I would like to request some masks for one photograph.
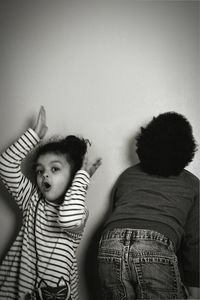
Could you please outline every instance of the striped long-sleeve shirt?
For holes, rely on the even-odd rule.
[[[35,185],[22,173],[21,166],[23,160],[27,155],[39,142],[39,138],[33,130],[29,129],[12,145],[0,156],[0,174],[3,182],[8,190],[16,201],[23,214],[23,220],[21,229],[14,242],[3,261],[0,267],[0,299],[22,299],[26,293],[30,293],[34,288],[39,286],[43,282],[49,286],[55,287],[64,282],[69,284],[71,292],[71,299],[74,300],[78,299],[78,282],[77,263],[75,253],[81,238],[82,233],[76,233],[78,228],[83,228],[84,223],[87,218],[87,210],[85,202],[85,197],[89,181],[89,174],[83,170],[79,170],[76,174],[70,188],[66,193],[63,204],[59,206],[48,203],[42,196]]]

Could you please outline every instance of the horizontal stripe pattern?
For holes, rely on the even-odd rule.
[[[20,231],[13,244],[0,267],[0,299],[19,299],[26,293],[34,290],[35,281],[39,284],[42,278],[49,285],[56,286],[61,276],[70,283],[71,293],[72,300],[78,300],[78,278],[77,263],[75,253],[81,238],[83,225],[87,218],[88,212],[85,202],[85,198],[90,178],[87,172],[83,170],[79,170],[75,176],[71,187],[67,192],[63,204],[60,206],[52,205],[43,199],[37,189],[23,174],[21,168],[22,161],[27,155],[39,142],[39,138],[33,130],[29,129],[12,145],[0,156],[0,175],[6,187],[16,201],[23,213],[23,223]],[[38,255],[38,268],[39,278],[36,278],[36,260],[35,241]],[[77,230],[79,227],[81,232]],[[36,215],[36,222],[34,220]]]

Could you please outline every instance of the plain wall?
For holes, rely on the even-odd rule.
[[[77,134],[92,140],[91,157],[102,157],[104,163],[92,178],[87,198],[87,202],[90,214],[83,239],[78,251],[80,274],[81,300],[98,300],[98,279],[96,275],[96,254],[98,238],[102,223],[110,207],[112,189],[118,176],[125,168],[137,162],[134,137],[140,127],[146,124],[154,116],[167,111],[176,111],[185,115],[191,122],[197,142],[200,140],[199,62],[200,58],[199,51],[199,1],[128,1],[124,0],[90,1],[82,0],[60,1],[6,1],[0,1],[0,147],[1,151],[17,138],[34,120],[41,104],[45,106],[47,113],[47,121],[49,129],[47,137],[56,134],[64,135]],[[2,258],[20,225],[20,215],[12,201],[1,184],[0,189],[0,253]],[[188,169],[200,177],[199,151]]]

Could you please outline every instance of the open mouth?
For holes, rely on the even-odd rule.
[[[45,191],[49,191],[51,187],[51,186],[48,182],[44,182],[43,185],[43,190]]]

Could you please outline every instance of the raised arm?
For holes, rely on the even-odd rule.
[[[20,208],[20,209],[24,209],[29,197],[33,186],[29,180],[24,176],[21,169],[21,165],[23,160],[27,155],[35,146],[39,142],[39,138],[32,129],[28,129],[19,139],[4,152],[0,155],[0,175],[5,186],[9,192],[17,202]]]
[[[81,229],[87,217],[87,210],[85,200],[86,195],[88,186],[90,181],[90,177],[88,173],[83,170],[79,170],[76,174],[70,189],[67,192],[63,203],[60,207],[59,214],[59,223],[62,228],[66,230],[73,231],[79,231],[78,229],[82,230]]]
[[[80,233],[83,229],[87,220],[88,216],[88,211],[86,206],[85,199],[88,187],[90,180],[90,178],[101,164],[101,159],[97,159],[91,164],[86,157],[83,162],[82,168],[76,174],[71,187],[67,192],[63,203],[60,207],[59,216],[59,223],[62,228],[71,232]]]
[[[30,128],[12,145],[5,151],[1,154],[0,159],[0,175],[4,184],[13,197],[17,202],[21,210],[25,208],[31,192],[34,185],[26,178],[22,172],[21,167],[22,162],[29,152],[37,145],[40,140],[40,138],[45,131],[41,129],[44,128],[45,112],[43,107],[39,113],[37,121],[34,127],[35,131]]]

